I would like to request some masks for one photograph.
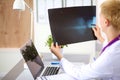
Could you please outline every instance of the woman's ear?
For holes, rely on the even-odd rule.
[[[107,19],[105,19],[104,24],[107,26],[111,25],[110,24],[109,20]]]

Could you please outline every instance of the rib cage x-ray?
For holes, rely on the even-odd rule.
[[[96,24],[96,7],[94,6],[82,6],[78,7],[72,7],[64,8],[50,9],[48,10],[49,16],[49,20],[51,31],[54,41],[55,42],[59,42],[57,43],[61,45],[74,43],[88,41],[92,40],[96,40],[96,37],[94,35],[92,30],[93,24]]]

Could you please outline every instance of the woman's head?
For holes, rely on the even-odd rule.
[[[101,4],[101,12],[102,16],[104,16],[107,21],[108,19],[110,26],[111,24],[114,28],[115,29],[120,31],[120,0],[107,0]]]

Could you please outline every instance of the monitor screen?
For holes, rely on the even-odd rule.
[[[96,36],[95,38],[92,28],[92,25],[95,24],[96,24],[96,6],[81,6],[77,7],[73,7],[61,8],[52,9],[48,9],[49,19],[49,20],[51,31],[53,38],[54,42],[58,42],[58,44],[62,45],[74,43],[88,41],[92,40],[96,40]]]

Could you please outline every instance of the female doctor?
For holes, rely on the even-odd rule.
[[[82,66],[78,68],[63,57],[60,52],[60,46],[57,45],[57,43],[55,47],[52,43],[51,50],[57,57],[60,61],[62,67],[66,73],[75,78],[78,80],[86,80],[93,79],[110,80],[120,80],[120,48],[120,0],[107,0],[101,4],[100,21],[100,28],[97,26],[94,28],[93,29],[95,35],[99,40],[105,44],[105,45],[101,51],[100,56],[92,63],[85,65]],[[104,40],[100,33],[100,29],[101,30],[106,34],[107,40]]]

